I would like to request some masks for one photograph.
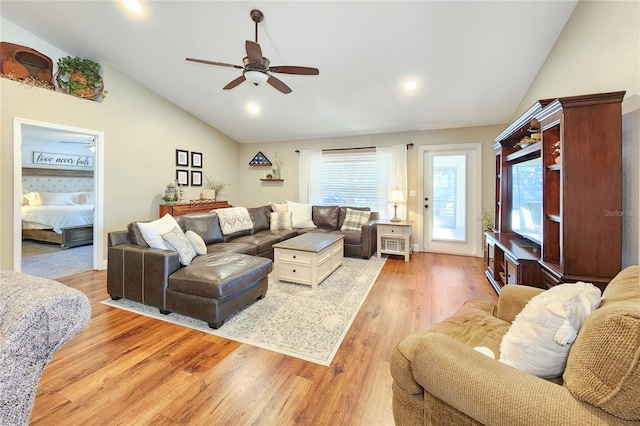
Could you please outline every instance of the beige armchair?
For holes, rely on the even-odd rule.
[[[545,380],[518,370],[475,351],[474,347],[487,345],[499,357],[500,342],[515,317],[532,297],[543,290],[531,287],[510,285],[503,288],[497,305],[483,301],[469,301],[452,317],[422,332],[408,336],[397,345],[392,354],[391,371],[393,379],[393,408],[395,423],[401,425],[640,425],[640,267],[632,266],[619,273],[606,288],[603,301],[599,308],[587,317],[570,351],[564,376],[550,380]]]

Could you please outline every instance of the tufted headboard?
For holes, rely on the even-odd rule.
[[[31,192],[35,191],[44,192],[86,192],[93,191],[94,185],[93,171],[52,169],[32,168],[22,167],[22,187],[24,192]]]

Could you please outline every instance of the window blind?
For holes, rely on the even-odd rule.
[[[367,151],[360,150],[356,151],[346,151],[323,153],[320,176],[311,178],[321,180],[320,190],[313,193],[310,202],[317,205],[332,205],[369,207],[373,210],[377,210],[378,202],[378,176],[375,150]]]

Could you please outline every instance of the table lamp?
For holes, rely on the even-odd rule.
[[[397,209],[398,203],[402,203],[406,202],[403,191],[397,188],[391,190],[389,194],[388,202],[394,202],[394,217],[389,221],[394,222],[399,222],[402,220],[397,217]]]

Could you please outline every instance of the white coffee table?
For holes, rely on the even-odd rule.
[[[277,280],[286,281],[309,285],[314,288],[343,263],[343,235],[309,232],[273,245],[275,274]]]

